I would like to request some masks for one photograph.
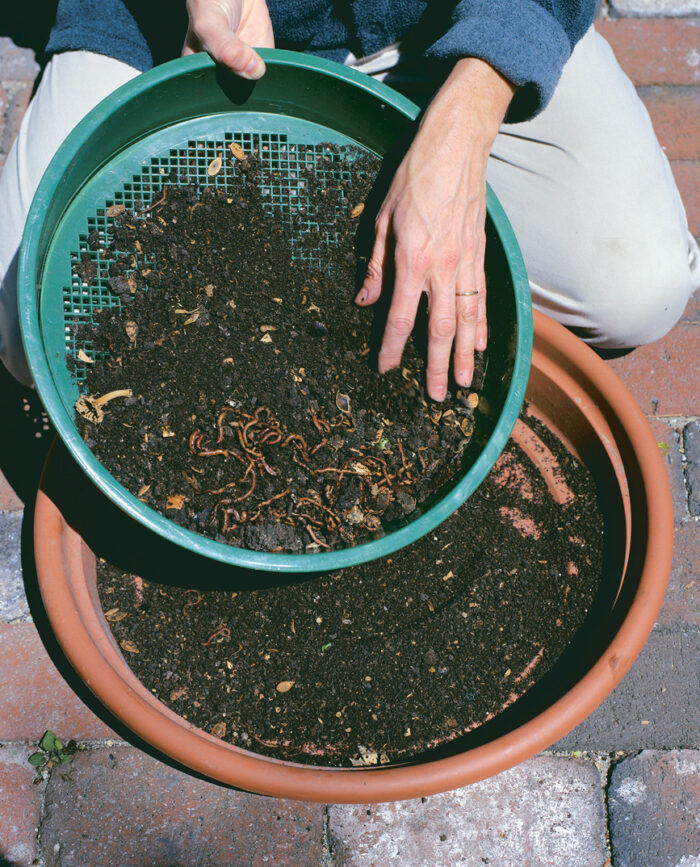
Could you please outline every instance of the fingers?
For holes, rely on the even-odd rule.
[[[455,313],[455,297],[453,287],[449,285],[431,293],[429,306],[428,345],[428,360],[426,376],[426,385],[429,396],[436,401],[442,401],[446,396],[453,341],[455,337],[456,326]]]
[[[198,47],[195,43],[210,54],[214,60],[224,65],[241,77],[252,80],[261,78],[265,72],[265,65],[261,57],[246,43],[229,30],[228,22],[220,16],[212,15],[200,15],[192,24],[192,29],[188,35],[183,54],[193,53]]]
[[[454,360],[454,375],[456,383],[467,388],[472,383],[474,364],[474,352],[475,348],[479,306],[479,295],[470,295],[463,297],[457,296],[456,301],[457,313],[456,317],[457,321]]]
[[[456,296],[456,331],[454,361],[454,377],[457,384],[466,387],[472,384],[474,365],[474,350],[483,351],[486,347],[487,330],[486,325],[486,289],[483,263],[485,244],[485,237],[479,239],[476,248],[476,254],[472,260],[464,263],[457,281]]]
[[[388,246],[388,227],[389,221],[380,215],[377,221],[374,245],[371,257],[368,263],[367,270],[363,284],[355,299],[356,303],[362,306],[368,306],[376,302],[381,294],[384,277],[386,256],[389,255]]]
[[[400,364],[405,344],[413,329],[424,282],[425,270],[420,267],[420,262],[410,261],[398,244],[395,251],[396,275],[394,291],[388,315],[378,359],[378,371],[384,373]]]

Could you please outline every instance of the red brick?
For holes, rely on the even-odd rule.
[[[648,419],[665,464],[673,501],[674,517],[679,522],[688,517],[687,506],[687,497],[683,472],[681,448],[681,433],[666,421],[658,419]]]
[[[22,502],[11,487],[2,472],[0,470],[0,511],[17,511],[22,510],[23,506]]]
[[[611,45],[622,67],[635,84],[640,86],[661,85],[679,85],[700,84],[700,53],[698,49],[700,38],[699,19],[624,19],[597,21],[595,27]]]
[[[669,159],[694,160],[700,158],[700,87],[654,87],[652,88],[639,88],[638,92],[650,115],[659,141]],[[700,38],[700,28],[698,34]]]
[[[700,161],[672,161],[671,166],[686,212],[690,231],[696,238],[700,238]]]
[[[98,719],[80,700],[63,679],[48,656],[33,623],[0,625],[0,741],[38,741],[46,729],[50,729],[65,740],[72,739],[81,740],[117,738],[114,732]]]
[[[32,783],[36,773],[27,761],[30,750],[22,746],[5,746],[0,749],[0,863],[12,865],[16,867],[29,867],[34,861],[36,835],[40,819],[41,801],[41,793],[39,788]]]
[[[9,99],[7,93],[0,82],[0,141],[2,141],[4,123],[9,103]]]
[[[700,291],[696,291],[689,300],[684,311],[681,321],[690,322],[700,322]]]
[[[688,522],[681,525],[676,525],[674,533],[674,552],[672,568],[666,597],[657,623],[668,626],[700,625],[700,536],[697,525],[693,522]]]
[[[41,853],[49,865],[58,862],[64,867],[83,867],[87,865],[251,865],[316,865],[322,860],[323,806],[260,797],[224,788],[189,776],[129,747],[119,747],[76,754],[68,782],[53,773],[45,795],[45,819],[42,825]]]
[[[4,117],[4,123],[0,132],[0,153],[7,155],[17,135],[21,122],[30,100],[32,91],[32,82],[16,82],[11,85],[7,84],[7,92],[8,102]]]
[[[697,360],[700,356],[700,325],[680,322],[664,338],[650,345],[639,347],[626,356],[607,362],[634,396],[644,413],[649,416],[688,416],[698,413],[698,392]]]
[[[0,80],[6,81],[13,80],[34,81],[40,70],[35,58],[34,52],[30,49],[16,46],[9,38],[2,36],[0,40]]]

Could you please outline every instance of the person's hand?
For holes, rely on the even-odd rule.
[[[415,137],[395,176],[375,221],[375,240],[364,283],[355,300],[359,305],[372,305],[389,286],[385,285],[393,262],[395,275],[392,298],[378,361],[380,374],[399,365],[407,339],[412,332],[422,292],[428,295],[428,331],[427,390],[431,398],[442,401],[446,395],[451,358],[454,343],[454,374],[457,385],[470,386],[473,374],[474,350],[485,350],[487,339],[484,267],[486,199],[486,166],[490,150],[515,88],[486,62],[473,58],[459,61],[425,113]]]
[[[265,0],[187,0],[187,9],[189,17],[189,25],[182,54],[187,55],[204,50],[216,61],[224,65],[236,74],[248,79],[260,79],[266,70],[263,60],[252,47],[275,47],[272,26]]]

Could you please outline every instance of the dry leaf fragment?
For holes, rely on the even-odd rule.
[[[363,212],[365,207],[364,203],[359,203],[352,209],[351,214],[351,218],[356,218],[360,216]]]
[[[125,206],[122,204],[115,204],[107,209],[105,213],[107,217],[115,217],[119,215],[125,211]]]
[[[223,738],[226,733],[226,722],[220,722],[212,725],[211,733],[214,737],[219,738]]]
[[[78,350],[77,357],[80,361],[91,364],[95,363],[93,359],[88,356],[82,348]]]
[[[150,489],[151,485],[149,484],[144,484],[139,490],[137,496],[140,497],[142,496]]]
[[[228,358],[224,358],[222,362],[224,364],[234,364],[234,359],[231,357],[226,357]]]
[[[277,331],[277,327],[270,325],[263,325],[261,326],[260,327],[260,331],[264,332],[264,333],[272,331]]]
[[[180,510],[183,506],[186,498],[184,494],[175,494],[167,498],[166,503],[166,509]]]
[[[170,696],[170,700],[173,701],[187,696],[189,690],[185,687],[179,689],[171,691]]]
[[[276,690],[280,693],[286,693],[290,691],[295,684],[295,681],[282,681],[276,685]]]
[[[371,475],[371,471],[366,465],[359,461],[354,461],[350,463],[350,468],[356,473],[363,476],[367,476]]]
[[[447,581],[455,577],[455,576],[452,570],[450,570],[447,574],[443,576],[443,581]]]
[[[128,612],[124,611],[120,611],[118,608],[114,608],[104,614],[108,621],[112,623],[118,622],[128,616]]]
[[[207,284],[204,288],[205,293],[209,298],[213,297],[214,292],[214,288],[213,284]]]
[[[479,400],[479,396],[474,392],[468,393],[467,400],[469,405],[473,410],[478,406]]]
[[[261,337],[260,342],[265,343],[270,343],[272,342],[272,338],[271,334],[267,333],[266,333]]]
[[[134,343],[136,340],[138,332],[138,326],[136,322],[129,320],[125,322],[125,330],[130,342]]]
[[[471,436],[474,426],[472,421],[467,418],[463,418],[460,425],[462,432],[465,437]]]
[[[122,649],[130,653],[139,653],[138,647],[133,641],[129,640],[121,640],[120,645]]]
[[[229,146],[229,148],[234,157],[239,160],[242,160],[246,158],[246,154],[241,145],[236,142],[232,142]]]
[[[165,438],[174,437],[175,433],[168,427],[170,426],[165,425],[162,429],[162,436]]]
[[[119,397],[131,397],[132,393],[131,389],[118,389],[97,398],[89,395],[81,395],[76,402],[75,409],[77,413],[95,425],[102,422],[104,418],[104,411],[101,407],[112,399]]]
[[[183,324],[186,325],[192,324],[197,321],[200,315],[200,311],[196,311],[186,319],[185,319]]]
[[[308,312],[320,312],[320,308],[315,304],[311,303],[308,308],[307,307]]]
[[[365,747],[361,745],[358,745],[358,751],[365,765],[377,765],[379,757],[376,752]]]
[[[222,159],[220,156],[213,159],[210,163],[208,167],[208,176],[212,177],[218,174],[222,167]]]

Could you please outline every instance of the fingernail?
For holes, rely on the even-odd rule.
[[[473,376],[473,369],[466,369],[455,375],[455,378],[459,385],[465,388],[470,386],[472,382]]]
[[[265,71],[264,63],[257,57],[253,57],[249,63],[241,73],[242,76],[251,80],[256,80],[262,77]]]

